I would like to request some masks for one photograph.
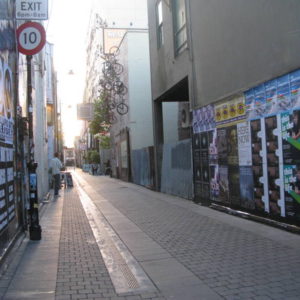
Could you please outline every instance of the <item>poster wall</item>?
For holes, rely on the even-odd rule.
[[[0,43],[0,254],[5,248],[10,239],[14,236],[18,227],[16,215],[16,202],[14,176],[15,171],[14,154],[14,91],[15,77],[14,72],[17,56],[16,57],[15,32],[13,21],[13,1],[1,1],[0,8],[0,41],[5,41],[5,43]]]
[[[201,148],[201,135],[208,138],[208,159],[206,146],[195,155],[194,168],[197,172],[198,183],[202,182],[200,191],[203,195],[203,184],[209,182],[209,200],[218,203],[247,210],[277,218],[287,218],[293,221],[300,221],[300,70],[272,79],[253,88],[242,94],[199,109],[193,112],[193,129],[195,136],[198,135]],[[214,112],[214,120],[212,120],[212,107]]]

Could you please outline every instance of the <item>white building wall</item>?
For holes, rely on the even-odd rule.
[[[149,43],[148,32],[127,32],[128,44],[128,75],[129,97],[130,119],[131,149],[133,150],[154,145],[153,144],[153,124],[152,115],[151,92],[150,65],[149,54]]]
[[[33,124],[35,152],[35,160],[38,164],[37,172],[38,182],[38,198],[40,202],[47,193],[49,189],[48,178],[48,149],[46,141],[47,132],[46,109],[46,80],[44,64],[45,55],[43,51],[33,57],[33,63],[34,74],[33,79],[34,84],[33,103]]]

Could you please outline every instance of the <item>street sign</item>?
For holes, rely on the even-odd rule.
[[[48,0],[16,0],[16,19],[27,20],[47,20],[48,18]]]
[[[41,24],[34,22],[27,22],[18,27],[17,32],[18,49],[22,54],[29,55],[33,55],[37,53],[44,47],[46,40],[46,34],[44,28]]]

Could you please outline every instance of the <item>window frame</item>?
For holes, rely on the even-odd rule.
[[[163,26],[163,2],[164,1],[160,0],[156,3],[156,26],[157,44],[157,48],[160,49],[164,43]],[[160,20],[160,16],[161,18],[161,23]]]
[[[172,0],[172,8],[173,26],[173,30],[174,48],[174,52],[176,57],[186,49],[188,48],[188,37],[187,28],[186,9],[186,4],[185,0],[183,1],[184,3],[185,23],[179,28],[178,29],[176,14],[177,10],[176,9],[177,4],[176,2],[181,0]],[[185,39],[179,46],[179,35],[183,33],[185,30]]]

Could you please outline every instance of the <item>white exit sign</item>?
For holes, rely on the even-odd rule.
[[[48,0],[16,0],[16,19],[25,20],[47,20],[48,18]]]

